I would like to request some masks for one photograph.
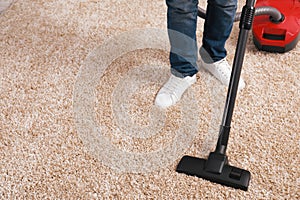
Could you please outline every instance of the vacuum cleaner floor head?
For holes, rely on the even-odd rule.
[[[292,50],[296,46],[298,41],[300,38],[300,0],[257,0],[255,6],[256,8],[266,6],[274,7],[280,11],[284,17],[282,22],[273,22],[268,15],[258,16],[254,18],[252,31],[253,33],[253,40],[256,47],[260,50],[271,52],[276,52],[283,53]]]
[[[177,172],[182,173],[189,175],[194,176],[208,180],[212,182],[218,183],[227,186],[246,191],[248,190],[248,188],[250,180],[250,172],[243,169],[237,168],[236,167],[226,164],[225,163],[220,172],[214,172],[210,170],[209,162],[210,161],[205,159],[188,156],[184,156],[179,163],[176,170]]]

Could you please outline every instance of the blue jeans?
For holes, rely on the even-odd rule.
[[[171,47],[170,55],[171,73],[179,77],[192,76],[198,72],[197,62],[198,52],[196,37],[197,22],[198,0],[166,0],[168,8],[167,15],[167,22],[169,38]],[[200,55],[204,62],[209,63],[215,62],[225,58],[227,53],[225,47],[225,43],[231,33],[237,6],[237,0],[208,0],[208,4],[206,10],[206,16],[202,41],[202,45],[200,49]]]

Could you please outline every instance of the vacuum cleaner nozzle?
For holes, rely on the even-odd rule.
[[[179,163],[177,167],[176,171],[180,173],[184,173],[188,175],[195,176],[217,183],[227,186],[242,190],[247,191],[248,189],[250,178],[250,172],[233,166],[228,165],[227,156],[213,152],[211,152],[207,160],[199,158],[188,156],[184,156]]]

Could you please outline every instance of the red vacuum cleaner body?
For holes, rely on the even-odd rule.
[[[257,0],[255,6],[256,8],[264,6],[268,6],[273,7],[277,9],[281,12],[284,17],[281,22],[275,22],[267,15],[257,16],[254,18],[252,30],[253,34],[253,40],[256,47],[260,50],[271,52],[276,52],[283,53],[289,51],[295,47],[297,43],[300,38],[300,0],[281,0],[283,1],[275,0]]]

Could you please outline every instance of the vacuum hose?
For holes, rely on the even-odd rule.
[[[275,23],[278,23],[283,21],[284,19],[284,17],[282,13],[275,8],[274,7],[266,6],[262,6],[264,7],[259,7],[255,9],[255,16],[268,15],[270,16],[270,20]],[[206,10],[205,10],[202,8],[198,7],[198,16],[204,19],[205,19],[206,15]],[[240,21],[241,16],[241,12],[237,12],[234,19],[234,22]]]

